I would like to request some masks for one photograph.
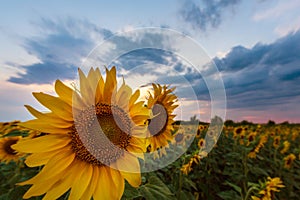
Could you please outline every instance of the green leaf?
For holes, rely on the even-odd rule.
[[[141,196],[141,195],[138,189],[131,186],[126,182],[125,187],[124,193],[123,194],[122,199],[133,199]]]
[[[249,182],[247,183],[249,187],[257,187],[261,186],[257,183]]]
[[[254,167],[249,170],[254,174],[258,176],[262,175],[267,176],[268,176],[270,175],[266,172],[267,171],[262,168],[261,168]]]
[[[168,187],[157,177],[155,176],[151,176],[149,179],[147,184],[143,185],[139,188],[138,189],[142,195],[144,197],[148,200],[165,199],[172,199],[173,195],[170,191]]]
[[[228,191],[223,191],[218,193],[217,195],[224,200],[227,200],[240,199],[240,196],[237,194],[238,193],[232,190],[226,190]]]
[[[180,194],[180,198],[177,199],[179,200],[195,200],[195,198],[192,193],[185,191],[181,191]]]
[[[241,194],[241,188],[239,186],[229,182],[230,181],[225,181],[225,185],[226,184],[230,186],[236,191],[240,194]]]
[[[183,180],[183,184],[187,189],[192,188],[197,191],[198,190],[196,185],[193,181],[188,178],[189,177],[184,176]]]
[[[7,200],[8,198],[8,194],[4,194],[0,195],[0,200]]]

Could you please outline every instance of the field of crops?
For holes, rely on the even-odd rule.
[[[206,144],[204,139],[207,133],[208,124],[199,124],[197,133],[191,133],[189,125],[175,125],[174,138],[176,143],[184,145],[185,140],[193,139],[192,144],[182,156],[170,165],[157,171],[142,174],[142,185],[136,189],[126,184],[122,199],[229,199],[281,199],[300,199],[300,154],[299,141],[300,126],[286,123],[280,124],[270,123],[266,124],[236,123],[228,120],[224,125],[222,133],[212,151],[201,157],[201,151]],[[15,184],[33,177],[42,167],[27,167],[23,159],[28,155],[20,154],[9,147],[23,137],[44,137],[40,133],[22,128],[16,122],[0,123],[0,186],[0,199],[21,199],[30,186],[19,186]],[[59,198],[66,199],[68,192]],[[33,197],[29,199],[40,199],[43,197]],[[165,154],[169,153],[167,148]]]

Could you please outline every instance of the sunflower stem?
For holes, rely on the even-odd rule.
[[[246,194],[245,198],[244,199],[244,200],[248,200],[249,196],[253,191],[254,190],[256,189],[257,191],[257,187],[255,186],[251,186],[253,187],[250,187]]]
[[[180,170],[179,175],[179,183],[178,196],[177,194],[178,198],[179,199],[180,199],[182,186],[182,173]]]

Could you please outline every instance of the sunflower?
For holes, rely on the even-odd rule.
[[[258,195],[260,196],[259,198],[256,196],[252,196],[250,197],[254,200],[261,200],[259,199],[266,200],[272,200],[274,196],[274,192],[280,192],[280,188],[281,188],[285,187],[282,181],[279,177],[271,178],[272,177],[267,177],[267,181],[266,182],[262,184],[263,189],[259,191]]]
[[[244,132],[244,129],[241,127],[236,127],[234,130],[234,138],[235,138]]]
[[[251,142],[255,141],[255,138],[257,134],[256,132],[251,132],[248,136],[247,138],[248,142],[247,141],[247,146],[249,146]]]
[[[158,84],[152,84],[154,90],[153,95],[150,92],[149,96],[147,106],[152,112],[152,116],[148,123],[148,143],[151,147],[151,153],[157,150],[160,148],[168,146],[168,141],[171,141],[173,138],[171,131],[173,130],[174,116],[173,112],[178,105],[174,104],[177,102],[177,96],[172,93],[176,88],[170,88],[167,86],[162,86]]]
[[[0,123],[0,135],[4,135],[3,136],[8,134],[12,132],[17,130],[18,131],[22,130],[22,128],[18,126],[18,122],[19,123],[21,122],[16,120],[15,121],[9,122],[4,122]]]
[[[202,137],[200,140],[199,138],[198,145],[199,149],[206,147],[205,146],[205,141]]]
[[[290,154],[284,158],[285,164],[284,163],[284,168],[289,169],[290,169],[293,163],[296,158],[296,156],[292,153]]]
[[[273,144],[274,148],[278,149],[277,148],[279,147],[280,143],[280,136],[277,136],[275,137],[274,138]]]
[[[290,142],[286,141],[284,141],[283,144],[283,148],[280,152],[281,154],[285,154],[289,149],[290,147]]]
[[[199,164],[201,157],[202,159],[201,155],[197,154],[194,154],[190,159],[188,163],[183,165],[180,170],[183,172],[181,173],[188,175],[189,172],[193,170],[192,169],[193,164]]]
[[[247,156],[250,158],[254,159],[255,157],[256,159],[256,152],[254,151],[250,151],[252,152],[249,152]]]
[[[267,179],[268,179],[266,183],[266,188],[258,193],[264,196],[260,197],[263,199],[270,199],[270,200],[272,199],[274,195],[272,194],[275,192],[280,192],[280,188],[286,187],[283,184],[283,183],[279,177],[275,177],[275,178],[268,177]]]
[[[207,127],[204,125],[199,125],[197,130],[196,137],[196,138],[200,138],[201,134],[202,132],[203,134],[203,132]]]
[[[144,102],[136,101],[139,97],[139,90],[133,93],[131,88],[124,83],[117,90],[116,68],[112,66],[111,70],[106,69],[106,81],[102,78],[100,70],[91,68],[87,76],[79,69],[80,89],[71,89],[58,80],[55,84],[55,88],[58,98],[44,93],[33,93],[36,99],[51,111],[47,113],[40,112],[29,106],[26,106],[30,113],[34,115],[37,119],[21,123],[22,126],[46,133],[39,137],[19,141],[13,148],[22,152],[31,153],[24,162],[30,167],[45,166],[36,176],[18,185],[32,184],[31,188],[24,194],[23,198],[27,199],[31,197],[45,194],[44,199],[56,199],[70,190],[69,199],[120,199],[124,190],[124,179],[134,187],[138,187],[141,182],[140,166],[137,156],[142,157],[146,149],[144,138],[147,130],[146,121],[150,116],[150,111],[144,106]]]
[[[11,148],[11,146],[17,143],[22,137],[20,136],[16,136],[12,137],[6,137],[0,138],[0,162],[4,162],[9,163],[10,161],[14,161],[17,162],[20,158],[24,156],[24,154],[20,153],[19,153],[15,150]]]

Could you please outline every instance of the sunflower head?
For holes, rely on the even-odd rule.
[[[293,163],[296,158],[296,156],[292,153],[290,154],[284,158],[285,163],[284,166],[286,169],[290,169]]]
[[[241,135],[242,133],[243,135],[244,129],[241,127],[236,127],[234,130],[234,138],[235,138]]]
[[[22,137],[20,136],[15,136],[13,137],[6,137],[0,138],[0,162],[4,162],[8,163],[11,161],[15,161],[15,162],[19,161],[20,158],[24,156],[24,154],[22,154],[12,148],[11,146],[17,143]]]
[[[17,130],[21,130],[22,129],[18,124],[21,122],[16,120],[15,121],[7,122],[0,122],[0,135],[3,135],[4,136],[12,132]]]
[[[198,145],[199,149],[206,147],[205,146],[205,141],[202,137],[200,140],[199,138]]]
[[[151,152],[155,151],[163,147],[168,147],[168,142],[172,140],[173,136],[172,135],[173,126],[175,115],[173,112],[178,105],[174,104],[177,102],[177,96],[173,94],[174,88],[170,88],[166,85],[162,86],[158,84],[152,84],[153,88],[153,94],[150,93],[148,98],[147,107],[152,110],[152,115],[148,122],[148,143],[151,147]]]
[[[248,143],[247,141],[247,146],[249,146],[254,140],[255,142],[255,138],[257,134],[256,132],[251,132],[247,137]]]
[[[20,124],[23,126],[46,134],[39,137],[31,137],[12,146],[15,150],[30,154],[24,162],[30,167],[44,166],[36,176],[20,184],[21,185],[31,184],[32,186],[23,197],[28,198],[45,194],[44,199],[57,199],[70,189],[69,199],[120,199],[124,190],[124,180],[134,187],[139,187],[141,180],[140,167],[138,157],[143,158],[143,154],[146,150],[145,138],[147,131],[147,121],[150,117],[150,109],[144,106],[144,102],[138,100],[140,94],[138,90],[133,92],[131,88],[123,82],[119,88],[117,85],[116,67],[112,67],[110,70],[106,69],[106,79],[102,77],[100,70],[91,68],[87,76],[79,69],[79,78],[80,84],[79,88],[72,89],[57,79],[55,86],[55,90],[58,96],[53,96],[42,93],[33,93],[37,100],[51,111],[44,113],[36,110],[30,106],[25,107],[37,118]]]
[[[275,138],[274,136],[273,146],[275,146],[273,147],[277,149],[279,147],[280,143],[280,138],[281,140],[280,136],[276,136]]]

